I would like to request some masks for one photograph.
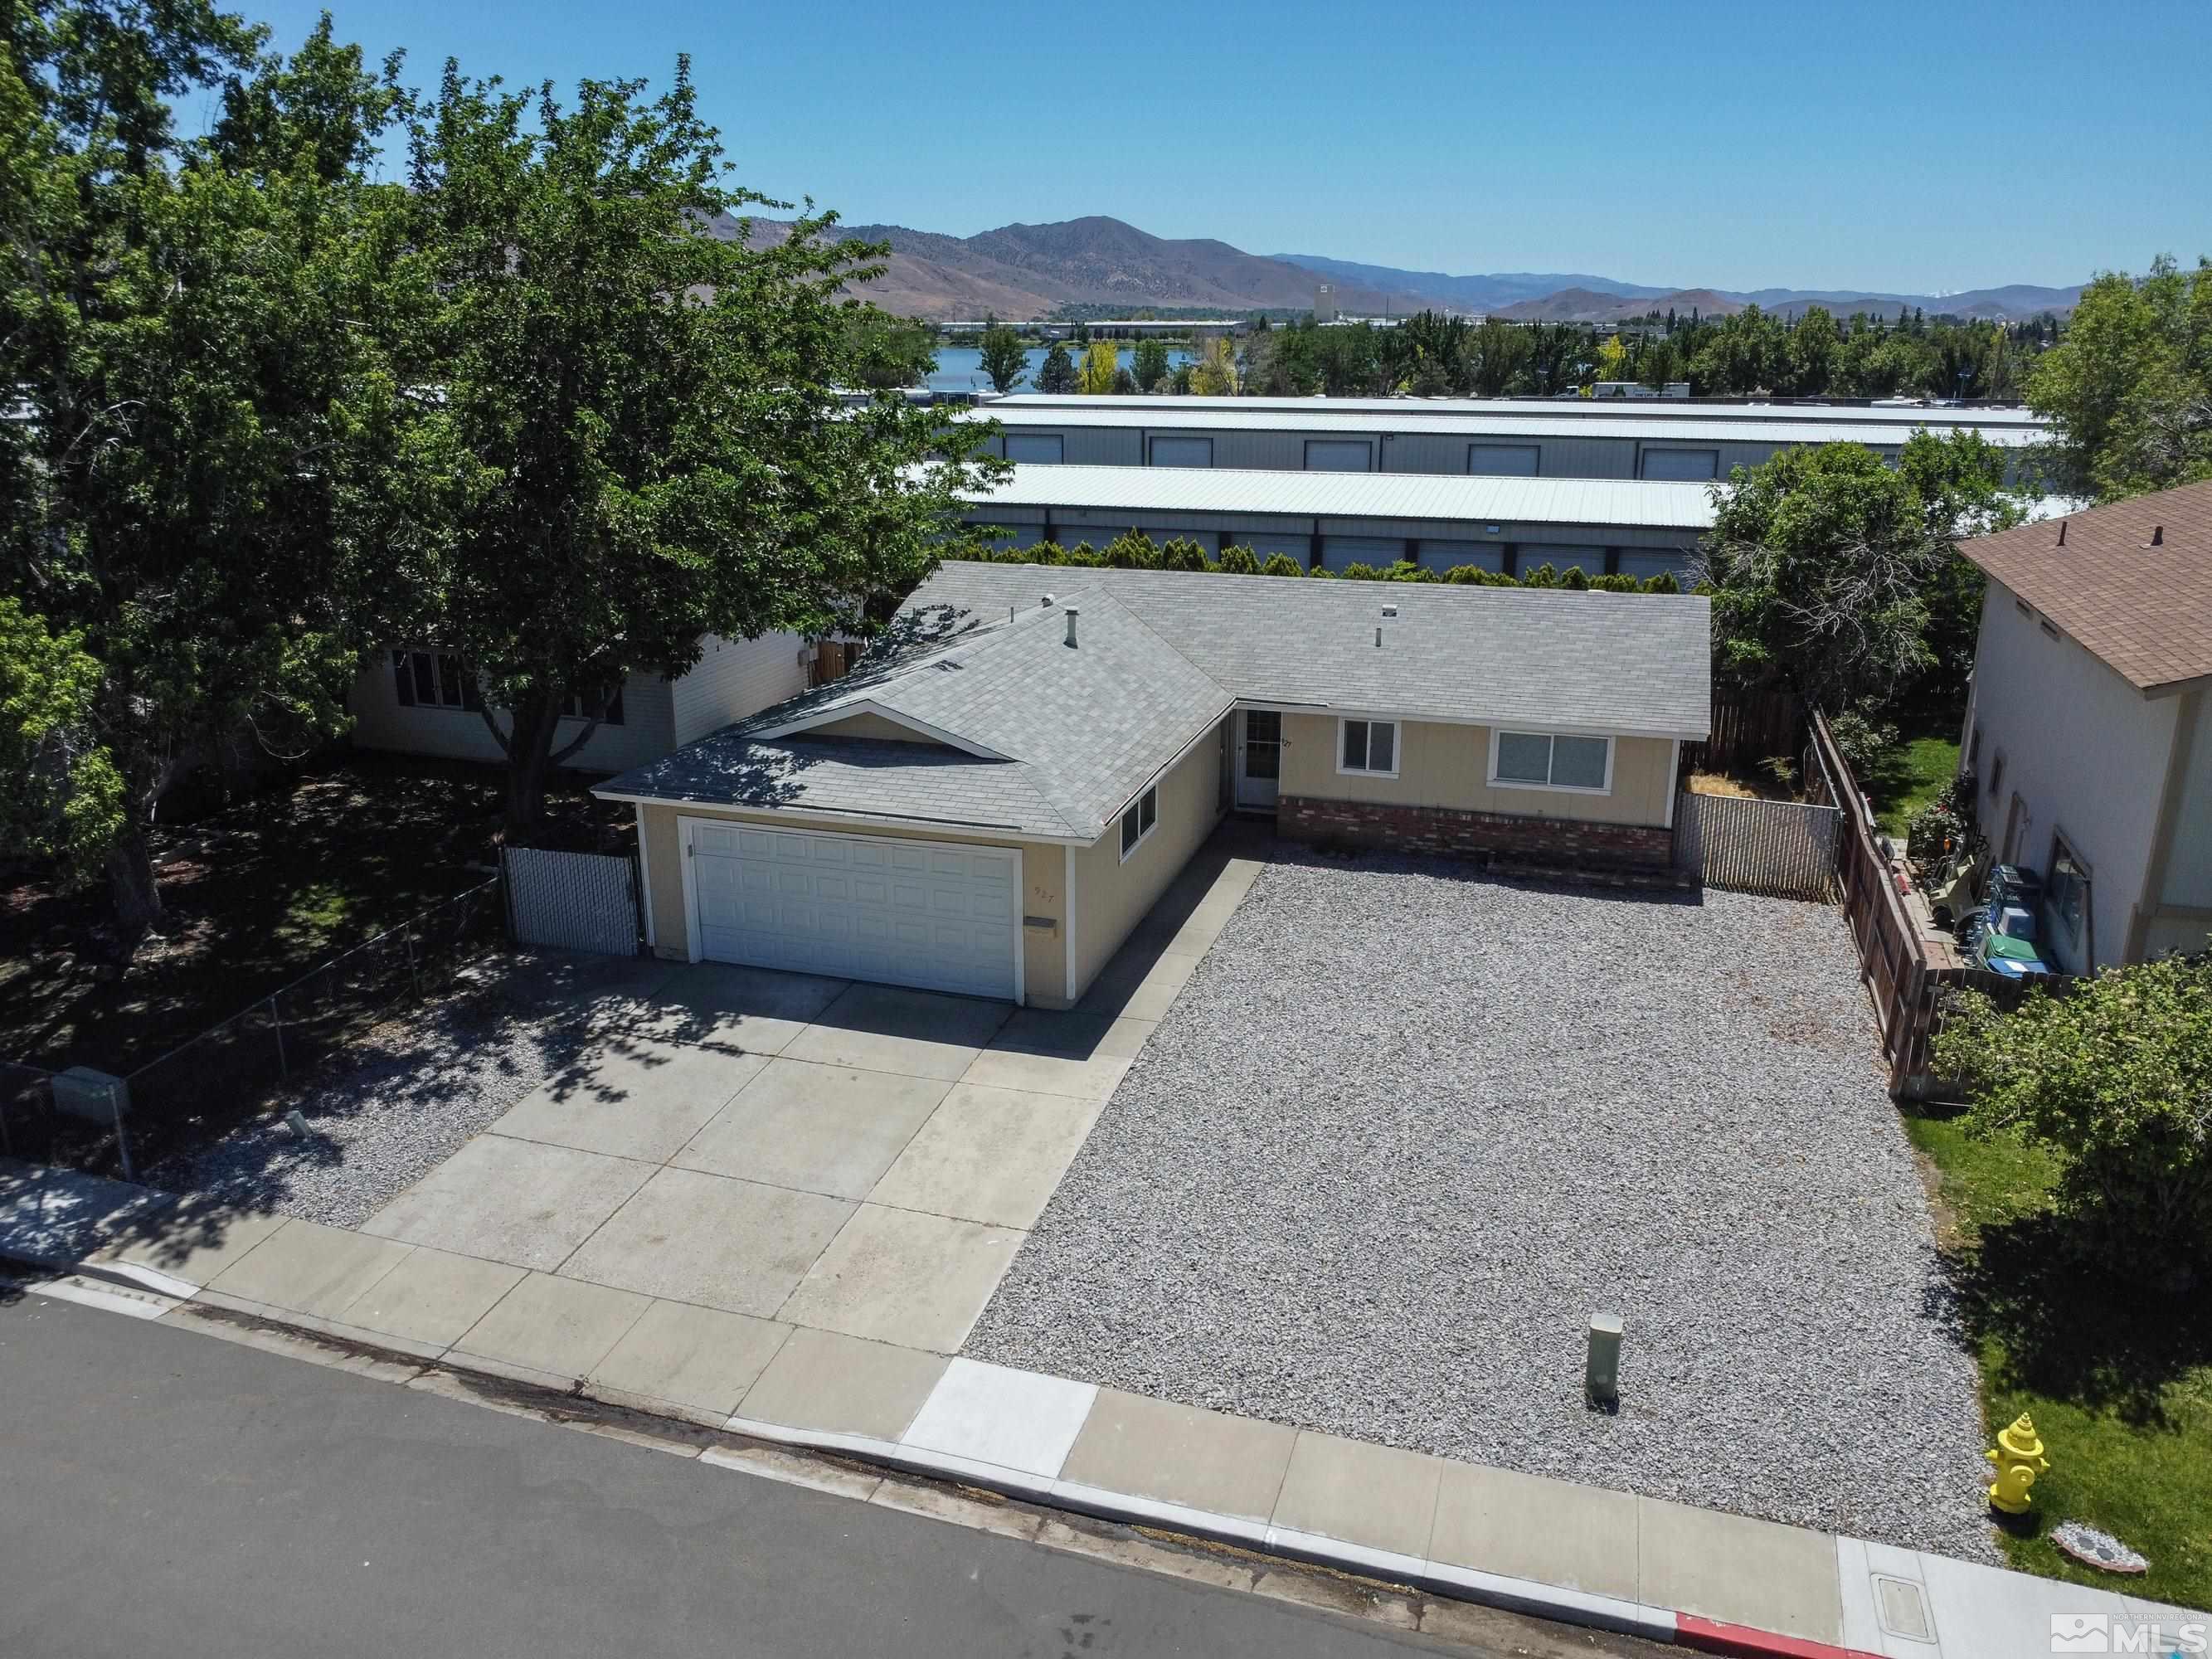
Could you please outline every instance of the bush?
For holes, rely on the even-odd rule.
[[[1300,577],[1306,573],[1297,562],[1285,554],[1277,552],[1270,556],[1261,568],[1261,574],[1280,577]]]
[[[1587,592],[1590,586],[1590,579],[1579,565],[1569,568],[1559,580],[1559,586],[1564,589],[1577,592]]]
[[[1040,542],[1027,551],[1029,562],[1039,564],[1057,566],[1065,562],[1067,555],[1055,542]]]
[[[1641,591],[1641,586],[1635,578],[1625,574],[1615,574],[1600,575],[1590,580],[1589,584],[1591,590],[1620,593],[1634,593]]]
[[[1310,579],[1335,579],[1338,574],[1322,566],[1316,565],[1306,569],[1303,574]]]
[[[1558,574],[1553,566],[1547,561],[1532,570],[1522,573],[1520,578],[1521,586],[1539,588],[1550,588],[1558,585]]]
[[[1923,864],[1932,862],[1944,853],[1947,848],[1961,850],[1972,845],[1978,835],[1977,817],[1978,787],[1974,773],[1968,769],[1955,775],[1937,796],[1912,817],[1908,826],[1906,852],[1909,859]]]
[[[1480,566],[1468,564],[1453,567],[1446,572],[1443,579],[1449,585],[1487,585],[1491,574]]]
[[[1839,714],[1828,723],[1838,750],[1854,774],[1863,778],[1869,775],[1879,760],[1899,745],[1899,730],[1893,723],[1875,724],[1863,710],[1850,709]]]
[[[1217,568],[1225,574],[1258,574],[1261,568],[1253,551],[1249,547],[1232,545],[1221,550]]]
[[[1158,556],[1158,568],[1182,571],[1205,571],[1210,567],[1203,545],[1196,540],[1187,538],[1176,538],[1167,543]]]
[[[1343,580],[1372,581],[1384,579],[1384,573],[1366,563],[1356,562],[1346,566],[1340,574]]]
[[[1401,560],[1391,566],[1385,574],[1387,580],[1401,582],[1431,582],[1438,580],[1434,572],[1413,561]]]
[[[1661,572],[1645,580],[1642,586],[1644,592],[1657,594],[1674,594],[1681,592],[1680,584],[1675,575],[1668,572]]]
[[[1933,1055],[1939,1072],[1964,1085],[1972,1103],[1967,1128],[1983,1139],[2023,1138],[2057,1152],[2061,1164],[2055,1195],[2081,1252],[2116,1274],[2146,1271],[2169,1293],[2187,1290],[2212,1257],[2212,953],[2111,970],[2072,984],[2070,995],[2055,996],[2037,988],[2012,1014],[2002,1013],[1980,992],[1962,994],[1936,1035]]]
[[[1150,538],[1133,529],[1109,542],[1102,556],[1103,564],[1115,568],[1158,568],[1160,563],[1160,549]]]

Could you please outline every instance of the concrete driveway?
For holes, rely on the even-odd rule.
[[[739,968],[695,965],[609,1014],[583,1058],[540,1086],[433,1173],[368,1219],[364,1232],[599,1286],[945,1353],[957,1347],[1151,1027],[1151,1022],[1018,1012],[1000,1003]]]

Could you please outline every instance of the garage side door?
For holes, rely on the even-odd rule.
[[[1016,997],[1015,929],[1019,856],[1011,851],[883,838],[814,834],[691,820],[689,823],[702,954],[706,959],[1012,1000]]]

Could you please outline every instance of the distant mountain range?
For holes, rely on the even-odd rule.
[[[1503,273],[1453,276],[1297,254],[1255,257],[1215,239],[1159,239],[1110,216],[1096,216],[1048,224],[1012,224],[964,238],[889,225],[840,225],[837,235],[890,245],[885,275],[864,290],[872,302],[896,313],[940,321],[977,319],[989,313],[1013,322],[1041,319],[1069,304],[1109,305],[1134,312],[1148,307],[1218,307],[1225,311],[1310,308],[1322,278],[1331,283],[1339,310],[1352,314],[1404,315],[1426,307],[1492,314],[1516,319],[1604,323],[1640,316],[1650,311],[1726,314],[1751,303],[1794,317],[1811,304],[1892,316],[1905,310],[2012,319],[2071,308],[2081,289],[2015,284],[1944,296],[1857,291],[1672,289],[1580,273]],[[779,239],[789,227],[776,221],[756,220],[751,229],[756,243]],[[734,236],[737,226],[726,219],[717,231]]]

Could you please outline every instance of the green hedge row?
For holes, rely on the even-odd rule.
[[[1516,576],[1488,571],[1476,565],[1460,565],[1441,574],[1406,561],[1382,568],[1355,562],[1340,573],[1305,567],[1286,555],[1276,552],[1261,561],[1250,547],[1230,546],[1212,558],[1197,540],[1180,537],[1163,545],[1133,530],[1096,550],[1086,542],[1067,549],[1049,542],[1017,550],[980,540],[959,542],[946,548],[945,556],[969,561],[1097,568],[1163,569],[1358,580],[1426,582],[1629,592],[1678,593],[1681,586],[1674,574],[1663,573],[1642,580],[1622,574],[1590,576],[1576,566],[1560,574],[1547,562]]]

